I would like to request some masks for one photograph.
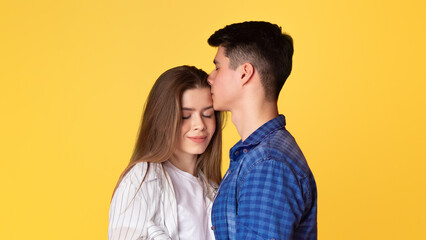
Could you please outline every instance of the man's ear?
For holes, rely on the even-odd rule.
[[[254,74],[254,68],[252,64],[247,62],[240,66],[240,74],[241,84],[244,85],[249,82],[252,78]]]

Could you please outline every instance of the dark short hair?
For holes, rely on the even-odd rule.
[[[215,32],[208,40],[209,45],[216,47],[221,46],[225,48],[225,56],[230,59],[230,68],[235,69],[240,65],[246,62],[251,63],[260,75],[261,81],[264,88],[267,100],[277,100],[281,90],[292,69],[293,41],[290,35],[283,33],[281,29],[278,25],[267,22],[254,21],[238,23],[229,25]]]

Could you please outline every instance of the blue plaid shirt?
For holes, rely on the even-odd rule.
[[[230,151],[230,166],[221,184],[212,209],[212,222],[216,240],[278,239],[301,239],[306,240],[317,239],[317,198],[316,183],[303,154],[292,136],[285,128],[285,117],[281,115],[266,123],[249,136],[244,142],[240,140]]]

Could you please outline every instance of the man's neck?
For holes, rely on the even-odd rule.
[[[231,110],[232,116],[232,122],[236,127],[239,134],[243,142],[255,131],[264,124],[270,120],[278,116],[278,108],[276,102],[260,102],[258,103],[245,104],[241,107],[236,109]]]

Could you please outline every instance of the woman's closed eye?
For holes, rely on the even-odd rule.
[[[201,116],[205,118],[212,118],[213,114],[202,114]],[[182,116],[182,119],[187,119],[191,118],[191,115],[185,116],[186,115]]]
[[[207,113],[203,113],[202,112],[201,117],[206,118],[212,118],[214,114],[214,112],[205,112]],[[183,114],[182,117],[182,119],[190,119],[192,115],[193,114]]]
[[[208,118],[212,118],[214,114],[214,110],[211,108],[210,108],[206,109],[206,110],[202,112],[202,117]]]

